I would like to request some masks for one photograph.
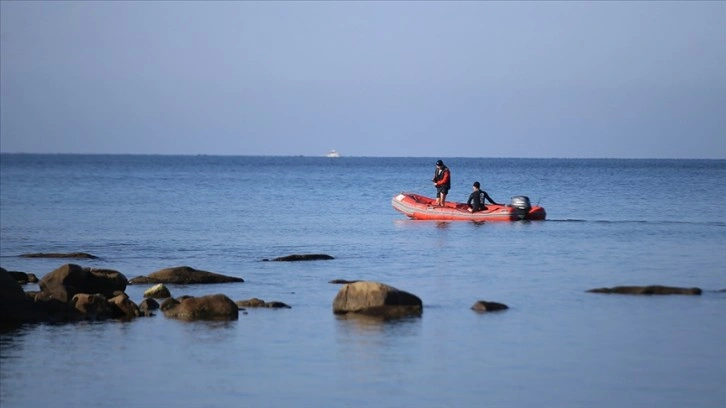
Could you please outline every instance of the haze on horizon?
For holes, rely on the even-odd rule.
[[[0,7],[0,152],[255,155],[322,155],[333,148],[345,156],[631,158],[726,158],[726,2],[152,2],[1,2]]]

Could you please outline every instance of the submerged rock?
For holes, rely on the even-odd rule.
[[[154,272],[148,276],[142,276],[131,279],[130,284],[152,283],[187,284],[229,283],[240,282],[244,282],[244,279],[236,277],[228,276],[206,271],[194,269],[188,266],[167,268]]]
[[[352,283],[359,282],[359,280],[351,280],[339,279],[335,279],[330,281],[327,283],[334,284],[348,284]]]
[[[282,302],[276,301],[265,302],[264,300],[257,298],[252,298],[247,300],[243,300],[235,302],[239,308],[243,309],[248,307],[251,308],[291,308],[290,306]]]
[[[252,298],[250,299],[238,301],[236,303],[238,307],[264,307],[265,303],[264,300],[257,298]]]
[[[336,314],[357,313],[390,317],[410,315],[420,315],[424,309],[420,298],[412,294],[379,282],[365,281],[358,281],[343,286],[338,293],[333,301],[333,312]]]
[[[285,256],[272,259],[272,261],[285,262],[300,261],[323,260],[331,260],[336,258],[329,255],[323,254],[294,254],[292,255]]]
[[[674,294],[683,295],[702,295],[702,290],[696,287],[690,288],[673,287],[657,285],[651,285],[649,286],[618,286],[610,288],[603,288],[591,289],[586,292],[593,293],[618,294],[647,295],[670,295]]]
[[[479,300],[471,307],[471,309],[480,312],[486,312],[501,311],[510,308],[506,305],[501,303]]]
[[[20,257],[31,258],[64,258],[87,259],[99,259],[99,257],[88,253],[82,252],[75,252],[73,253],[35,253],[21,254]]]
[[[281,308],[289,309],[292,307],[280,301],[268,301],[270,302],[265,302],[265,307],[268,308],[276,308],[274,309]]]

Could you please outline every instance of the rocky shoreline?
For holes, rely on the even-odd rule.
[[[108,269],[83,267],[76,264],[65,264],[38,279],[34,274],[0,269],[0,321],[4,327],[28,323],[53,323],[92,320],[130,320],[153,315],[153,311],[160,310],[165,317],[187,320],[236,320],[245,308],[271,308],[284,309],[292,307],[280,301],[267,301],[257,298],[234,301],[222,293],[195,297],[189,296],[173,297],[166,284],[180,284],[243,283],[244,279],[183,266],[166,268],[150,274],[129,279],[119,271]],[[380,282],[336,279],[328,283],[342,285],[332,303],[333,313],[337,315],[364,315],[388,319],[406,316],[420,316],[423,312],[423,302],[418,296]],[[592,293],[651,296],[656,295],[701,295],[704,291],[699,288],[685,288],[657,285],[642,286],[621,286],[586,290]],[[508,310],[508,306],[502,303],[478,299],[470,308],[478,313]],[[137,305],[125,292],[128,285],[153,284],[144,293],[144,299]],[[286,262],[335,259],[330,255],[320,254],[304,255],[297,254],[273,259]],[[83,253],[59,254],[41,254],[22,254],[21,256],[97,259],[94,255]],[[25,291],[21,284],[38,283],[40,291]],[[155,299],[163,300],[160,305]]]

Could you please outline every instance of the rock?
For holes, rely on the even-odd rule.
[[[249,299],[235,302],[237,306],[241,308],[250,307],[262,307],[266,306],[264,300],[257,298],[253,298]]]
[[[19,257],[32,258],[63,258],[86,259],[100,259],[96,256],[92,255],[88,253],[80,252],[76,252],[72,253],[33,253],[23,254]]]
[[[139,305],[139,309],[143,314],[148,315],[154,310],[158,310],[160,306],[158,302],[152,298],[145,298]]]
[[[38,283],[38,277],[32,273],[29,273],[17,271],[5,271],[20,284],[22,285],[30,283]]]
[[[112,295],[114,291],[125,291],[128,282],[125,276],[118,271],[105,269],[91,268],[85,268],[75,264],[66,264],[47,274],[39,281],[39,285],[42,291],[46,291],[58,286],[65,286],[69,292],[78,293],[100,293],[104,295]]]
[[[7,273],[21,285],[23,285],[29,283],[29,281],[28,274],[24,272],[14,271],[7,271]]]
[[[77,319],[88,320],[104,320],[112,317],[113,313],[106,297],[101,294],[96,294],[78,293],[72,297],[70,304],[78,313]]]
[[[333,284],[348,284],[352,283],[359,282],[359,280],[354,280],[350,281],[350,280],[339,279],[335,279],[328,282],[328,283]]]
[[[335,258],[331,256],[324,254],[294,254],[292,255],[285,256],[272,259],[272,261],[285,262],[299,261],[322,260],[331,260]]]
[[[334,314],[357,313],[394,317],[394,316],[419,315],[423,312],[423,305],[420,298],[409,293],[378,282],[366,281],[360,281],[344,285],[339,291],[333,302],[333,310]]]
[[[163,299],[171,297],[169,289],[163,284],[157,284],[146,290],[143,294],[144,298],[152,298]]]
[[[76,293],[69,294],[63,285],[50,290],[37,292],[33,299],[35,305],[47,315],[47,321],[58,322],[77,319],[78,312],[74,308],[70,306],[70,300]]]
[[[167,298],[161,303],[160,307],[159,307],[161,311],[166,311],[171,309],[175,307],[180,304],[180,301],[174,298]]]
[[[123,293],[107,300],[111,308],[113,313],[113,317],[118,319],[129,320],[139,316],[142,314],[139,307],[134,302],[130,300],[127,294]]]
[[[161,283],[154,279],[150,278],[146,276],[138,276],[129,280],[129,284],[131,285],[144,284],[154,284]]]
[[[131,280],[131,284],[146,283],[188,284],[226,283],[239,282],[245,282],[242,278],[227,276],[211,272],[196,269],[186,266],[175,267],[163,269],[155,272],[146,277],[138,277]]]
[[[658,285],[652,285],[650,286],[618,286],[610,288],[603,288],[591,289],[586,292],[595,293],[618,294],[649,295],[670,295],[674,294],[687,295],[701,295],[702,291],[701,289],[696,287],[690,288],[671,287]]]
[[[235,302],[237,306],[241,309],[248,307],[253,308],[259,307],[274,308],[291,308],[290,306],[282,302],[276,301],[266,302],[261,299],[257,298],[251,298],[251,299],[239,301]]]
[[[187,320],[238,320],[239,309],[235,302],[223,294],[216,294],[199,297],[187,297],[176,304],[170,305],[166,310],[162,307],[165,316],[171,318],[175,318]]]
[[[48,318],[39,307],[35,304],[34,300],[25,293],[19,283],[4,269],[0,267],[0,325],[5,326],[9,326],[24,323],[44,321]]]
[[[267,308],[285,308],[289,309],[292,307],[282,302],[276,301],[269,301],[271,302],[266,302],[264,306]]]
[[[40,291],[34,298],[35,302],[42,301],[52,300],[50,299],[56,300],[65,304],[70,302],[73,296],[78,293],[83,293],[75,290],[73,287],[69,287],[62,285],[57,285]]]
[[[508,309],[508,306],[504,304],[496,302],[492,302],[481,300],[475,303],[470,309],[480,312],[486,312],[499,311]]]

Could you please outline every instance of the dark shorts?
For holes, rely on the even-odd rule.
[[[446,194],[448,194],[449,190],[449,188],[444,186],[441,186],[437,187],[437,195]]]

